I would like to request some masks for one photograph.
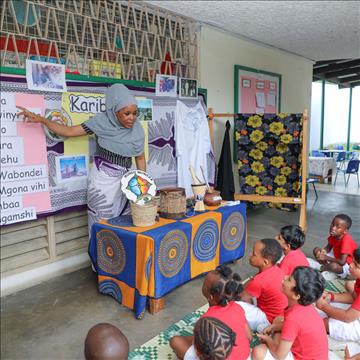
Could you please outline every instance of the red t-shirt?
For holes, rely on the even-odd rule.
[[[354,290],[354,291],[356,294],[357,295],[354,301],[351,306],[353,308],[356,310],[360,311],[360,279],[357,279],[355,283]]]
[[[211,306],[208,310],[202,317],[212,317],[217,319],[223,322],[232,329],[235,334],[236,332],[236,341],[234,345],[230,355],[227,359],[238,360],[245,360],[249,357],[250,353],[250,343],[247,337],[245,327],[247,323],[245,316],[245,312],[241,306],[234,302],[230,302],[229,304],[224,307],[218,306]]]
[[[281,333],[281,339],[293,342],[291,350],[295,360],[328,360],[328,340],[324,324],[322,319],[312,304],[305,306],[298,304],[289,308],[285,311],[283,327]]]
[[[329,236],[328,238],[328,242],[333,248],[333,252],[336,259],[339,259],[342,254],[348,254],[347,261],[349,265],[352,261],[352,256],[353,252],[357,249],[357,245],[356,243],[352,238],[349,233],[347,233],[339,240],[333,236]]]
[[[287,297],[282,293],[282,282],[284,275],[281,269],[276,265],[275,265],[259,273],[246,285],[245,290],[252,296],[257,298],[257,306],[265,313],[268,320],[272,322],[274,318],[283,314],[285,309],[288,305]]]
[[[285,256],[279,265],[280,269],[283,271],[284,275],[290,275],[292,274],[294,269],[298,266],[309,266],[309,263],[306,257],[299,247],[298,249],[294,250],[292,250],[286,255]]]

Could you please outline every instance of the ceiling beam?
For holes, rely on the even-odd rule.
[[[331,60],[317,61],[314,65],[314,67],[322,66],[327,65],[334,63],[344,61],[348,59],[338,59],[336,60]]]
[[[352,88],[356,88],[354,87],[360,86],[360,81],[356,82],[342,84],[338,84],[339,89],[350,88],[350,87]]]
[[[340,76],[355,74],[356,74],[360,73],[360,66],[342,70],[329,72],[324,74],[323,77],[326,79],[334,78]]]
[[[318,67],[314,67],[313,74],[314,75],[319,75],[324,74],[328,72],[333,71],[345,69],[350,68],[348,67],[360,66],[360,59],[353,59],[355,60],[346,61],[339,63],[330,64],[330,65],[317,68]]]
[[[357,81],[360,81],[360,75],[355,75],[357,76],[353,76],[341,78],[338,79],[338,82],[342,84],[345,83],[349,83]]]

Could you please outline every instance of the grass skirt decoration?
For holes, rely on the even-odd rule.
[[[266,114],[262,115],[252,114],[238,114],[235,120],[235,157],[236,162],[237,160],[240,185],[240,193],[247,194],[265,195],[283,197],[300,197],[301,193],[301,184],[300,175],[301,171],[302,127],[302,114]],[[295,210],[295,205],[287,204],[261,203],[270,207],[276,207],[282,209],[291,210]],[[260,203],[252,203],[256,205]]]

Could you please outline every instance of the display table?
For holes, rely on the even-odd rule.
[[[154,225],[150,227],[136,227],[132,225],[131,216],[124,216],[107,220],[103,220],[93,225],[91,238],[89,246],[89,255],[98,274],[99,292],[111,295],[120,303],[134,310],[136,318],[142,318],[146,308],[147,299],[160,299],[173,289],[195,277],[214,269],[219,265],[242,257],[245,251],[246,235],[246,204],[240,204],[233,206],[224,206],[180,220],[170,220],[162,218]]]
[[[323,182],[325,178],[328,178],[330,183],[331,181],[331,177],[336,174],[336,159],[331,157],[309,157],[309,176],[313,176],[313,175],[317,176],[321,178],[320,180]]]

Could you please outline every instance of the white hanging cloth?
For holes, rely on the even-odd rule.
[[[189,169],[190,164],[195,170],[195,174],[202,180],[203,178],[201,168],[202,167],[206,177],[208,173],[207,164],[207,155],[211,150],[211,143],[208,123],[205,111],[199,100],[195,106],[190,107],[186,105],[178,99],[175,110],[175,142],[177,162],[178,167],[177,172],[177,182],[179,187],[185,188],[187,197],[193,196],[191,185],[191,175]]]

